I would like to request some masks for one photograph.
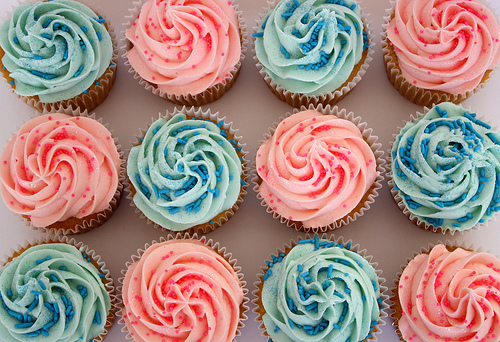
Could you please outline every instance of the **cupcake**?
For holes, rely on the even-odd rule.
[[[103,341],[107,334],[114,320],[116,301],[112,279],[104,263],[94,252],[81,243],[62,237],[32,243],[14,252],[0,270],[0,338],[3,342],[46,341]]]
[[[51,0],[19,5],[12,14],[10,19],[0,26],[0,64],[4,77],[10,84],[14,92],[28,104],[41,112],[51,112],[60,107],[91,111],[106,98],[115,80],[117,55],[114,32],[107,21],[97,12],[80,2],[69,0]]]
[[[233,2],[225,0],[172,1],[142,0],[137,2],[127,18],[124,45],[126,64],[130,67],[129,71],[146,89],[163,98],[180,105],[202,105],[216,100],[232,87],[238,75],[245,55],[247,42],[243,17]]]
[[[148,221],[158,227],[172,232],[183,231],[207,233],[222,225],[232,216],[242,202],[246,192],[247,164],[240,140],[231,124],[218,117],[218,113],[212,114],[209,110],[204,113],[201,109],[184,108],[165,115],[153,122],[131,150],[128,158],[127,169],[129,184],[129,197],[136,208]]]
[[[388,11],[389,16],[385,18],[384,31],[382,35],[382,43],[385,65],[389,80],[402,95],[418,105],[427,106],[443,102],[459,103],[480,89],[496,67],[500,58],[500,29],[494,14],[485,4],[478,0],[460,1],[398,0],[393,3],[393,8]]]
[[[120,323],[126,326],[121,330],[130,334],[126,336],[137,341],[160,342],[164,340],[180,342],[187,341],[233,341],[235,336],[240,335],[239,329],[244,326],[243,322],[246,318],[247,302],[245,284],[242,273],[230,253],[211,240],[207,241],[202,237],[177,234],[175,238],[170,236],[168,241],[154,242],[143,250],[139,250],[137,256],[132,256],[132,263],[127,263],[127,269],[122,272],[125,277],[121,279],[123,304]]]
[[[381,285],[385,280],[381,277],[381,271],[376,270],[377,264],[371,261],[372,257],[365,254],[365,250],[359,251],[359,245],[353,246],[349,240],[346,244],[341,240],[336,241],[333,236],[329,239],[315,235],[286,245],[266,262],[267,267],[261,269],[256,285],[255,298],[257,318],[264,335],[271,341],[336,341],[336,342],[377,340],[376,334],[381,332],[380,328],[384,323],[387,296],[382,293],[387,289]]]
[[[9,209],[27,219],[32,227],[41,229],[58,234],[68,234],[85,232],[104,223],[118,206],[123,185],[122,163],[119,150],[108,129],[98,121],[90,117],[71,116],[63,113],[51,113],[36,117],[25,123],[9,141],[0,156],[0,192],[3,200]]]
[[[500,260],[488,252],[479,252],[447,244],[438,244],[415,255],[404,268],[402,273],[396,283],[397,288],[393,289],[393,310],[394,324],[400,337],[401,341],[441,341],[445,342],[472,341],[498,341],[500,330],[498,318],[500,311],[498,304],[500,293],[498,286],[500,279]]]
[[[372,58],[373,50],[371,46],[372,38],[367,19],[362,13],[358,2],[354,0],[331,1],[301,0],[270,0],[265,13],[261,15],[253,35],[255,42],[255,60],[259,72],[269,87],[277,97],[295,107],[323,104],[335,104],[351,91],[365,73]]]
[[[325,231],[335,229],[347,224],[363,214],[378,195],[377,190],[381,188],[383,165],[381,145],[376,143],[377,137],[371,135],[372,129],[366,129],[366,123],[362,123],[360,118],[337,108],[328,106],[324,108],[320,105],[316,108],[311,105],[308,110],[304,107],[283,119],[265,138],[257,152],[256,161],[256,169],[253,181],[255,185],[254,189],[262,203],[273,216],[289,226],[299,230]]]
[[[392,195],[405,215],[420,228],[429,230],[454,233],[467,231],[489,220],[499,210],[500,170],[500,133],[496,132],[487,124],[478,119],[475,114],[453,103],[442,103],[429,110],[424,114],[419,114],[403,127],[395,138],[390,152],[388,177]]]

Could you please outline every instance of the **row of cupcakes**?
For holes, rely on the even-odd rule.
[[[138,341],[233,341],[244,325],[249,299],[243,274],[230,252],[213,241],[196,235],[178,234],[144,246],[127,262],[116,294],[110,274],[101,258],[87,246],[65,237],[48,238],[18,246],[0,267],[0,324],[1,341],[104,341],[117,314],[127,338]],[[307,236],[289,242],[272,254],[256,277],[253,303],[262,334],[273,341],[376,341],[389,311],[401,341],[499,341],[498,309],[500,274],[500,260],[491,254],[466,246],[460,246],[447,242],[429,246],[414,254],[402,268],[402,273],[397,275],[390,294],[384,284],[385,280],[372,257],[357,244],[330,236]]]
[[[99,121],[83,112],[50,113],[35,117],[25,123],[9,141],[0,156],[0,191],[4,202],[10,210],[22,216],[29,225],[59,234],[69,234],[85,232],[104,223],[118,207],[123,187],[127,186],[132,205],[149,223],[171,232],[207,233],[221,226],[232,217],[243,201],[250,178],[250,169],[246,151],[238,132],[226,118],[207,110],[183,107],[153,119],[147,128],[141,131],[132,144],[126,165],[120,147],[110,131]],[[382,185],[385,161],[378,139],[361,119],[342,108],[318,105],[294,110],[274,125],[260,143],[252,173],[252,183],[262,206],[277,219],[298,231],[326,232],[348,224],[363,214],[374,202]],[[421,228],[437,232],[462,232],[485,225],[500,209],[500,134],[474,113],[452,103],[443,103],[415,116],[400,129],[391,147],[386,168],[390,189],[398,206],[409,219]]]
[[[123,48],[129,72],[148,90],[161,97],[182,105],[202,105],[216,100],[232,87],[239,73],[247,48],[246,27],[241,13],[231,1],[222,0],[200,1],[170,1],[144,0],[134,3],[127,20]],[[49,111],[61,105],[91,111],[105,99],[115,79],[118,50],[114,31],[100,11],[95,11],[80,2],[68,0],[20,4],[3,24],[0,53],[3,74],[15,93],[39,111]],[[260,74],[276,96],[296,107],[323,104],[333,105],[346,95],[361,79],[372,60],[374,39],[367,18],[355,0],[310,1],[300,0],[270,1],[254,29],[255,61]],[[493,11],[479,0],[434,2],[415,0],[400,0],[393,3],[385,20],[382,42],[385,66],[389,80],[401,94],[415,103],[427,106],[442,102],[459,103],[482,87],[496,66],[500,57],[500,30]]]

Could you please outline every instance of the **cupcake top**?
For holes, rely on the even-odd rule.
[[[105,331],[106,322],[111,306],[110,296],[101,278],[106,278],[105,274],[101,273],[92,263],[90,258],[74,246],[63,243],[49,243],[32,246],[0,269],[0,331],[0,339],[5,342],[26,341],[91,341]]]
[[[136,341],[160,342],[165,338],[179,342],[204,340],[232,342],[237,332],[244,296],[243,290],[237,274],[229,262],[210,247],[195,239],[178,239],[152,244],[138,260],[129,265],[124,278],[122,291],[124,307],[122,313],[128,330]]]
[[[224,82],[241,58],[241,43],[238,17],[233,4],[228,0],[169,1],[145,0],[142,5],[138,17],[126,31],[126,38],[131,42],[131,48],[126,55],[131,66],[143,79],[152,84],[165,93],[176,95],[198,94],[221,82]]]
[[[445,341],[449,342],[498,340],[500,326],[498,319],[500,312],[498,304],[499,295],[498,284],[500,280],[500,260],[489,253],[481,253],[465,250],[461,248],[450,248],[440,244],[433,247],[429,253],[423,253],[414,257],[405,268],[400,278],[398,286],[398,294],[402,311],[402,315],[398,322],[400,332],[405,341],[427,341],[430,335],[433,341]]]
[[[11,82],[15,87],[15,93],[21,96],[38,96],[41,102],[52,103],[69,99],[87,91],[104,73],[110,65],[113,54],[113,44],[102,17],[86,6],[76,1],[64,0],[55,0],[48,2],[37,2],[33,4],[20,5],[14,11],[10,20],[3,23],[0,29],[0,46],[5,54],[2,59],[3,66],[9,71],[9,76],[15,80]]]
[[[136,191],[133,197],[134,204],[151,221],[171,231],[181,231],[200,224],[207,223],[213,224],[212,219],[220,213],[233,207],[239,196],[242,185],[242,163],[236,151],[241,149],[236,140],[227,138],[229,133],[224,127],[224,120],[217,123],[199,118],[189,117],[185,114],[179,113],[168,120],[161,118],[151,124],[140,144],[131,149],[127,165],[128,178]]]
[[[500,59],[500,29],[497,21],[492,11],[478,0],[461,1],[447,0],[443,1],[425,0],[397,0],[394,10],[394,16],[387,25],[387,36],[390,42],[394,47],[402,74],[408,82],[422,88],[441,91],[453,94],[462,94],[473,89],[479,85],[487,71],[493,69]]]
[[[0,189],[2,197],[8,208],[17,213],[27,216],[34,226],[45,227],[74,217],[81,218],[101,212],[108,207],[118,188],[121,159],[113,139],[107,128],[97,121],[88,117],[75,117],[59,113],[53,113],[35,117],[24,124],[10,140],[0,156]]]
[[[264,18],[257,28],[255,35],[255,51],[258,62],[262,64],[266,73],[280,86],[289,91],[314,96],[331,92],[342,86],[349,78],[356,64],[361,62],[363,51],[368,49],[369,45],[366,29],[361,18],[360,9],[355,0],[335,1],[313,0],[281,0]]]
[[[356,207],[374,182],[378,174],[375,156],[359,129],[353,122],[330,115],[323,114],[315,110],[305,110],[289,116],[279,123],[273,135],[262,144],[257,153],[256,162],[257,172],[262,181],[259,187],[259,193],[269,207],[285,219],[302,222],[304,227],[324,227],[347,215]]]
[[[370,263],[356,252],[351,250],[351,244],[343,246],[329,240],[321,239],[316,235],[313,239],[300,240],[288,253],[272,256],[272,262],[267,261],[269,268],[263,276],[262,283],[261,300],[265,313],[262,317],[267,333],[274,342],[333,341],[343,342],[348,341],[361,341],[370,337],[373,327],[378,324],[380,314],[379,305],[382,301],[381,293],[377,275]]]
[[[476,114],[452,103],[443,103],[433,108],[413,122],[409,122],[402,128],[393,145],[391,153],[391,173],[395,190],[401,198],[407,210],[414,216],[430,225],[454,232],[467,230],[491,218],[500,208],[497,204],[499,196],[500,180],[500,134],[492,130],[490,126],[476,118]]]

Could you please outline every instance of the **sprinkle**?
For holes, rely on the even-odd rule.
[[[265,32],[255,32],[257,33],[253,33],[252,36],[255,37],[263,37],[264,33]]]

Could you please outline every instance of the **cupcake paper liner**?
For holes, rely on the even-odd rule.
[[[248,304],[249,300],[248,295],[247,283],[241,270],[241,267],[237,265],[237,259],[233,258],[232,253],[227,251],[226,247],[221,246],[220,243],[195,233],[191,234],[184,232],[179,232],[174,235],[170,233],[166,238],[160,237],[159,241],[154,241],[145,244],[144,248],[138,249],[136,254],[132,255],[131,260],[126,262],[125,267],[121,272],[123,276],[118,279],[119,284],[116,288],[121,295],[118,299],[118,309],[117,314],[118,322],[122,327],[121,331],[127,334],[126,339],[130,340],[134,339],[127,328],[124,318],[124,306],[122,294],[123,284],[127,270],[132,264],[138,261],[149,247],[157,243],[162,243],[167,241],[176,240],[186,241],[187,240],[195,240],[203,244],[214,251],[226,260],[231,266],[236,273],[238,277],[240,285],[243,291],[243,300],[240,306],[240,319],[236,333],[236,337],[241,335],[241,329],[245,326],[244,322],[248,319],[246,313],[249,309]]]
[[[354,221],[368,210],[378,196],[378,192],[382,187],[385,160],[383,157],[382,144],[376,142],[379,138],[372,134],[373,130],[369,128],[366,122],[361,121],[361,117],[355,116],[353,112],[348,112],[344,109],[340,109],[336,106],[332,108],[330,105],[324,106],[321,104],[315,106],[311,104],[307,107],[295,108],[292,113],[287,113],[285,117],[281,117],[277,123],[276,121],[266,134],[264,134],[264,139],[259,141],[259,146],[272,137],[279,123],[288,117],[301,111],[308,110],[314,110],[327,115],[333,115],[340,119],[344,119],[353,122],[361,131],[364,139],[369,145],[376,159],[378,175],[370,188],[364,195],[356,207],[347,215],[326,226],[311,228],[313,227],[304,227],[301,222],[291,220],[282,216],[272,209],[261,195],[259,189],[262,180],[257,172],[255,160],[252,164],[251,179],[254,191],[261,202],[261,206],[266,207],[266,212],[272,214],[275,219],[298,231],[318,233],[319,232],[323,233],[327,231],[337,229]]]
[[[401,312],[402,308],[399,299],[398,290],[400,279],[404,270],[415,257],[421,254],[429,254],[434,247],[438,245],[442,245],[446,246],[448,250],[454,250],[458,248],[461,248],[468,251],[489,253],[495,255],[489,251],[484,250],[480,247],[477,249],[473,243],[457,242],[459,241],[453,242],[447,239],[445,242],[439,241],[435,243],[429,243],[427,247],[421,247],[420,252],[414,251],[411,257],[406,258],[406,263],[400,266],[401,271],[397,273],[393,281],[393,285],[389,290],[389,298],[387,302],[389,306],[389,315],[392,321],[392,324],[398,336],[400,341],[405,342],[400,330],[398,322],[401,317]]]
[[[109,270],[107,269],[106,264],[96,252],[81,242],[77,242],[74,238],[69,238],[66,236],[47,236],[39,239],[35,239],[31,242],[25,241],[21,244],[18,244],[10,250],[9,254],[4,254],[0,261],[0,265],[4,266],[18,256],[31,247],[43,244],[58,243],[62,243],[74,246],[81,252],[86,254],[90,261],[103,276],[102,281],[110,297],[111,306],[106,319],[106,323],[104,327],[104,331],[97,337],[92,340],[98,342],[104,341],[110,329],[114,322],[118,306],[119,301],[115,293],[114,283]]]
[[[354,251],[364,258],[374,269],[377,275],[380,293],[382,300],[380,304],[380,315],[377,323],[370,332],[371,333],[371,337],[362,341],[377,341],[378,339],[377,335],[382,333],[381,327],[386,324],[384,319],[388,317],[389,301],[389,296],[386,294],[388,289],[384,284],[387,280],[382,277],[382,270],[378,269],[378,263],[373,260],[373,256],[368,254],[366,249],[361,249],[359,244],[352,244],[352,240],[345,241],[342,236],[338,237],[338,238],[331,234],[329,236],[324,233],[317,237],[320,239],[324,239],[346,246],[351,243],[350,251]],[[261,295],[263,284],[263,277],[269,269],[269,266],[262,266],[259,273],[256,275],[258,280],[254,282],[254,290],[252,293],[255,298],[251,301],[254,305],[253,313],[254,311],[257,316],[254,320],[259,323],[259,328],[261,331],[261,335],[268,339],[270,342],[272,341],[266,330],[263,320],[263,316],[265,313],[261,299]],[[279,255],[283,253],[286,255],[294,246],[298,245],[300,240],[313,239],[313,235],[307,234],[302,238],[300,236],[286,244],[284,244],[282,248],[277,249],[275,255]],[[264,261],[272,263],[272,257]]]
[[[412,84],[405,79],[399,66],[398,59],[395,52],[394,47],[390,45],[390,42],[387,36],[387,28],[389,23],[394,16],[396,0],[390,0],[391,8],[386,9],[387,15],[383,17],[384,21],[382,26],[381,39],[382,50],[385,67],[388,79],[398,92],[403,96],[415,104],[428,107],[443,102],[452,102],[456,104],[460,103],[483,88],[487,82],[497,71],[499,67],[498,63],[493,69],[487,70],[479,85],[472,90],[459,94],[452,94],[441,91],[422,88],[416,86]],[[498,19],[498,16],[493,9],[489,0],[480,0],[492,10]]]
[[[223,81],[216,84],[202,92],[197,94],[177,95],[167,93],[162,91],[155,85],[143,79],[134,69],[128,60],[127,55],[133,44],[125,37],[125,32],[134,22],[137,18],[140,12],[142,5],[148,0],[136,0],[132,3],[134,7],[129,9],[129,15],[125,16],[127,21],[123,24],[124,29],[123,34],[124,37],[121,41],[121,50],[124,51],[122,56],[125,60],[125,65],[128,69],[129,74],[148,91],[164,99],[176,104],[184,106],[201,106],[215,101],[224,95],[228,91],[229,91],[238,77],[241,68],[246,54],[248,42],[245,20],[241,11],[238,10],[239,5],[233,3],[234,9],[237,15],[240,34],[241,46],[241,52],[240,59],[231,71],[229,76],[225,77]]]
[[[33,225],[31,221],[27,216],[16,214],[19,220],[32,229],[43,231],[44,233],[56,235],[67,235],[84,233],[100,226],[108,220],[119,206],[126,178],[126,171],[123,153],[116,137],[113,137],[114,142],[117,148],[120,159],[120,167],[118,179],[118,185],[114,195],[110,201],[109,206],[103,211],[89,215],[79,219],[74,217],[67,220],[55,223],[45,227],[40,227]],[[103,124],[101,118],[96,118],[95,113],[89,114],[86,110],[82,111],[79,108],[75,110],[70,108],[56,106],[53,112],[43,112],[43,114],[56,113],[61,113],[74,116],[88,117],[93,119],[104,125],[110,132],[113,136],[113,131],[109,129],[108,124]],[[16,132],[13,133],[5,140],[8,141],[19,131],[20,127],[16,127]],[[41,114],[36,112],[27,120],[23,124]],[[65,226],[69,225],[70,219],[72,228],[61,227],[62,222]]]
[[[406,206],[398,190],[395,189],[395,184],[391,175],[392,167],[392,161],[391,152],[397,137],[402,128],[406,126],[407,123],[411,122],[415,122],[426,115],[432,108],[424,107],[424,112],[418,112],[414,115],[412,114],[409,121],[405,120],[402,126],[397,128],[397,133],[393,135],[393,139],[390,144],[386,158],[385,168],[387,181],[391,195],[399,208],[406,217],[419,228],[437,233],[442,233],[443,235],[447,233],[454,235],[457,231],[462,234],[466,232],[477,230],[481,227],[488,225],[488,222],[496,222],[496,215],[492,217],[485,222],[479,223],[475,226],[469,229],[461,231],[459,230],[452,230],[449,228],[437,227],[426,222],[411,213]],[[470,108],[464,108],[472,112]]]
[[[181,231],[174,231],[162,226],[151,220],[136,206],[133,200],[136,190],[128,177],[126,177],[126,183],[127,197],[130,201],[130,205],[135,208],[135,212],[139,214],[141,218],[146,219],[147,222],[155,227],[167,232],[174,234],[178,233],[205,234],[210,232],[220,227],[232,217],[243,202],[244,197],[247,193],[249,174],[250,171],[249,162],[247,158],[248,152],[243,149],[247,145],[242,142],[242,136],[237,136],[238,130],[232,127],[232,122],[225,121],[226,117],[219,117],[219,112],[213,113],[210,110],[204,111],[201,108],[189,107],[184,106],[180,109],[176,108],[171,112],[167,111],[165,114],[159,113],[159,118],[152,118],[151,122],[147,124],[145,129],[140,129],[140,134],[135,136],[136,141],[130,143],[133,147],[141,144],[141,140],[145,135],[149,128],[157,119],[162,118],[168,121],[177,114],[182,113],[189,117],[193,117],[210,121],[217,124],[224,123],[220,128],[228,131],[229,135],[237,142],[238,147],[241,147],[241,151],[236,151],[242,162],[242,171],[241,178],[243,182],[241,186],[238,198],[234,204],[230,209],[223,211],[215,216],[211,221],[197,225]]]
[[[353,71],[347,81],[339,88],[328,93],[312,96],[300,93],[290,91],[277,84],[265,70],[265,68],[258,59],[255,50],[255,36],[252,50],[255,56],[253,58],[259,73],[273,93],[276,96],[281,100],[296,108],[303,106],[307,106],[312,105],[317,106],[321,104],[324,106],[329,105],[334,105],[345,97],[361,80],[368,69],[373,58],[375,41],[370,27],[371,23],[368,19],[368,16],[362,6],[362,1],[356,1],[361,10],[361,18],[365,28],[364,32],[366,32],[369,40],[369,48],[363,52],[362,59],[354,67]],[[253,32],[257,32],[260,27],[262,22],[270,10],[274,9],[281,0],[268,0],[267,5],[262,13],[259,14],[259,18],[253,28]]]
[[[96,80],[99,84],[93,83],[86,93],[82,93],[72,98],[63,101],[59,101],[52,103],[47,103],[41,102],[37,96],[23,96],[16,94],[14,89],[9,82],[14,80],[9,76],[9,72],[0,68],[4,77],[6,80],[5,85],[18,97],[30,106],[42,113],[47,112],[54,112],[59,108],[64,107],[82,111],[86,110],[90,112],[93,110],[106,99],[114,83],[116,76],[118,57],[118,49],[116,35],[114,30],[107,17],[93,2],[86,0],[77,0],[91,9],[97,14],[101,15],[105,21],[104,25],[109,33],[113,44],[113,53],[109,66],[101,77]],[[1,19],[2,22],[9,20],[12,16],[14,9],[21,5],[30,4],[38,2],[33,0],[20,0],[18,4],[8,12],[7,17]],[[0,47],[0,66],[2,66],[1,59],[5,53]]]

